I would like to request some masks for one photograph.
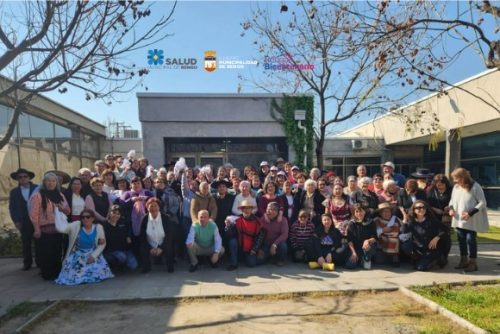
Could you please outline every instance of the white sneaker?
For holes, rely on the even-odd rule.
[[[371,268],[371,261],[363,261],[363,268],[367,270],[370,270]]]

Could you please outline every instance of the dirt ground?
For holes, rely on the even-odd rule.
[[[458,334],[467,332],[441,316],[430,311],[397,292],[385,292],[375,294],[365,293],[348,296],[311,296],[286,298],[273,296],[260,298],[234,298],[190,300],[175,302],[149,301],[139,301],[115,303],[95,303],[73,302],[63,304],[29,330],[29,333],[43,334],[48,333],[118,333],[122,334],[133,333],[318,333],[381,333],[385,334],[400,333],[449,333]]]

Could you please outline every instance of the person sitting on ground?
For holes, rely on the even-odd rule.
[[[379,203],[380,203],[388,202],[394,210],[397,206],[397,202],[398,198],[399,188],[397,185],[396,181],[392,180],[385,180],[383,183],[383,187],[384,191],[378,195]]]
[[[425,201],[418,200],[413,203],[409,214],[404,213],[400,235],[400,240],[402,240],[400,247],[404,253],[413,259],[415,267],[418,271],[427,271],[432,269],[436,263],[441,267],[446,266],[446,258],[445,253],[448,248],[446,236],[448,232],[446,226],[438,221]]]
[[[285,262],[288,250],[287,243],[289,227],[286,219],[279,214],[280,206],[277,202],[270,202],[267,206],[266,212],[260,219],[262,229],[265,231],[265,236],[262,248],[266,259],[273,259],[277,266],[283,266]]]
[[[342,236],[339,230],[333,225],[333,218],[331,214],[326,213],[321,216],[321,225],[316,227],[312,238],[312,242],[309,247],[306,247],[307,258],[311,261],[309,265],[311,269],[320,268],[329,269],[328,264],[341,264],[345,263],[348,252],[348,249],[342,243]],[[329,268],[333,269],[333,265]]]
[[[191,265],[188,271],[192,272],[196,271],[199,263],[198,256],[210,256],[210,265],[214,268],[216,267],[220,259],[224,253],[224,248],[222,245],[222,240],[217,225],[209,218],[209,214],[207,210],[200,210],[198,213],[198,218],[192,225],[189,233],[185,242],[189,256]]]
[[[283,185],[283,189],[284,193],[280,196],[281,202],[282,200],[284,210],[283,213],[283,217],[285,217],[289,223],[290,224],[293,222],[291,218],[295,216],[294,203],[294,196],[292,193],[292,185],[289,181],[285,181]]]
[[[289,236],[289,241],[292,251],[292,258],[294,262],[307,262],[306,250],[308,246],[312,243],[312,238],[314,234],[315,230],[314,224],[310,222],[306,210],[301,210],[298,215],[298,221],[292,224],[290,229]]]
[[[217,190],[215,197],[218,210],[217,211],[217,216],[215,220],[219,231],[224,231],[225,227],[225,221],[226,217],[232,215],[232,209],[235,199],[235,195],[228,193],[228,189],[232,186],[231,182],[224,179],[223,180],[215,181],[212,184]],[[228,241],[225,233],[220,233],[223,241],[223,246],[228,249]]]
[[[377,233],[376,226],[373,220],[368,217],[366,209],[360,204],[358,203],[353,205],[354,217],[350,222],[348,229],[347,237],[350,254],[345,265],[347,269],[353,269],[362,264],[365,269],[371,269],[371,263],[372,257],[376,254],[377,246]]]
[[[232,220],[230,216],[225,222],[225,231],[227,234],[229,240],[230,258],[230,264],[227,269],[231,271],[238,268],[238,256],[243,254],[247,266],[252,267],[263,263],[263,252],[261,248],[265,235],[265,233],[261,226],[259,219],[253,214],[254,209],[256,208],[254,203],[248,200],[243,200],[238,208],[242,213],[236,220]]]
[[[401,223],[400,219],[394,214],[393,215],[394,209],[389,203],[385,202],[378,205],[378,217],[374,219],[377,227],[378,244],[383,254],[392,257],[392,264],[395,268],[399,266],[399,235]]]
[[[76,285],[88,283],[96,283],[114,277],[102,253],[106,245],[105,233],[103,227],[99,224],[95,224],[95,219],[94,212],[88,209],[84,209],[81,214],[81,222],[77,221],[69,224],[65,215],[57,210],[55,219],[56,229],[61,233],[68,234],[69,240],[69,246],[59,275],[55,282],[62,285]]]
[[[102,223],[104,229],[106,241],[106,246],[103,253],[104,257],[112,269],[116,269],[122,272],[125,266],[130,269],[133,270],[137,268],[138,264],[137,260],[130,248],[131,242],[130,233],[131,235],[130,227],[121,215],[121,210],[119,205],[113,205],[110,210],[107,221]]]
[[[347,236],[347,229],[349,221],[351,217],[351,206],[349,197],[343,193],[343,189],[341,185],[338,184],[333,187],[333,193],[331,198],[325,201],[325,212],[331,214],[334,222],[335,227],[341,232],[343,236]]]
[[[160,200],[154,197],[147,199],[146,206],[149,213],[143,217],[140,227],[140,239],[142,263],[142,273],[147,273],[151,271],[151,257],[155,258],[166,259],[168,273],[174,273],[174,233],[173,224],[168,221],[168,217],[160,212]]]

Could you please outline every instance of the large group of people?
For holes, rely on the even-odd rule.
[[[476,233],[488,230],[484,191],[465,168],[456,168],[451,175],[453,183],[443,174],[432,174],[428,169],[420,168],[408,178],[396,172],[393,162],[383,164],[379,173],[368,176],[366,166],[359,165],[355,174],[344,180],[333,172],[312,168],[307,175],[300,168],[279,158],[273,166],[263,160],[258,167],[246,166],[241,170],[228,164],[218,166],[188,167],[182,158],[176,164],[156,169],[143,159],[108,155],[96,162],[93,169],[83,168],[73,177],[61,171],[49,171],[44,174],[40,185],[33,184],[34,173],[21,168],[10,175],[19,185],[10,192],[10,215],[21,234],[23,246],[23,270],[29,270],[33,265],[32,240],[35,245],[35,263],[44,279],[67,285],[99,282],[122,272],[139,270],[145,274],[162,263],[171,274],[178,263],[189,260],[189,272],[196,271],[203,262],[215,268],[224,260],[228,270],[236,270],[241,263],[251,267],[270,262],[282,267],[288,261],[303,263],[312,269],[332,270],[336,267],[371,269],[372,263],[399,266],[402,261],[412,264],[416,270],[424,271],[447,265],[453,227],[457,234],[461,258],[455,268],[468,272],[478,270]]]

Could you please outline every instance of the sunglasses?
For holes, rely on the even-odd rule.
[[[426,208],[423,206],[417,206],[413,209],[417,210],[421,210]]]
[[[89,215],[88,215],[84,215],[80,217],[83,219],[89,219],[93,217]]]

